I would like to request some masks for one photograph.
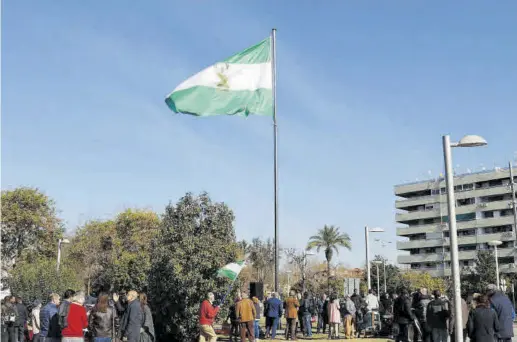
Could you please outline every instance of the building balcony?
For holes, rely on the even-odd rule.
[[[414,270],[413,269],[410,271],[416,271],[429,273],[433,277],[446,277],[451,276],[451,268],[448,267],[444,269],[442,264],[440,267],[432,268],[422,268]],[[499,269],[500,273],[517,273],[517,265],[513,264],[500,264]],[[469,272],[470,268],[471,267],[467,267],[462,269],[462,273]]]
[[[511,208],[511,200],[505,200],[501,201],[497,201],[484,203],[480,203],[456,207],[456,214],[459,215],[471,213],[497,210],[502,210]],[[433,209],[426,211],[417,211],[401,213],[396,213],[396,221],[402,223],[409,221],[424,219],[435,218],[439,218],[441,214],[443,216],[448,216],[448,211],[446,205],[442,205],[441,209]]]
[[[468,221],[461,222],[457,222],[457,227],[458,231],[466,229],[479,228],[491,227],[498,226],[513,225],[514,221],[512,216],[503,216],[505,217],[491,218],[479,219]],[[404,236],[423,233],[439,233],[443,231],[448,231],[448,225],[446,221],[442,224],[438,223],[426,225],[422,225],[405,227],[397,227],[397,236]]]
[[[504,233],[484,234],[468,236],[462,236],[458,237],[458,245],[470,245],[474,244],[487,243],[494,240],[507,241],[511,241],[515,240],[513,232],[508,232]],[[443,238],[441,239],[426,239],[407,241],[397,241],[397,250],[407,250],[419,248],[437,247],[450,246],[450,238]]]
[[[474,197],[477,198],[487,196],[497,195],[501,195],[511,193],[511,189],[509,185],[501,185],[497,186],[484,188],[472,190],[455,192],[455,196],[457,200],[462,199]],[[397,199],[395,203],[396,209],[402,209],[414,206],[429,204],[438,202],[442,202],[446,206],[446,194],[440,194],[442,195],[435,194],[437,195],[431,195],[405,199]]]
[[[422,263],[451,261],[450,252],[445,252],[443,253],[423,254],[403,255],[399,255],[396,261],[400,264]],[[469,260],[476,259],[479,250],[474,250],[472,251],[460,251],[458,255],[460,260]],[[510,257],[516,255],[516,251],[512,248],[502,248],[498,250],[498,257]]]

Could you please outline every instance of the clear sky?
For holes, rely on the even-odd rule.
[[[215,200],[226,202],[235,212],[238,238],[273,236],[273,206],[272,123],[269,117],[192,117],[173,114],[164,103],[164,96],[192,74],[267,37],[272,27],[277,28],[280,207],[280,244],[286,247],[304,247],[309,237],[325,224],[335,224],[352,236],[353,252],[340,252],[339,261],[358,267],[364,263],[364,224],[386,227],[383,239],[396,242],[393,185],[438,175],[443,168],[441,134],[450,133],[456,140],[466,133],[483,135],[490,143],[486,148],[454,150],[454,162],[459,172],[506,165],[517,150],[517,1],[483,1],[209,1],[24,1],[8,0],[3,2],[2,39],[2,190],[24,185],[38,187],[55,199],[70,232],[90,218],[107,218],[126,208],[151,208],[161,213],[169,200],[174,202],[186,192],[208,191]],[[386,252],[393,261],[396,253],[393,246]]]

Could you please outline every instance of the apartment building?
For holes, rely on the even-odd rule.
[[[492,249],[488,242],[496,240],[503,242],[498,248],[498,257],[501,273],[517,272],[514,228],[514,218],[509,168],[498,168],[494,170],[458,175],[454,177],[460,267],[468,268],[475,265],[475,259],[478,251]],[[406,252],[398,256],[398,264],[408,265],[410,269],[428,272],[433,276],[449,276],[451,272],[451,265],[446,186],[443,177],[438,179],[405,184],[395,186],[394,192],[397,197],[395,204],[397,210],[396,222],[402,225],[397,228],[397,235],[406,241],[397,241],[397,249]],[[517,182],[517,169],[513,167],[514,182]]]

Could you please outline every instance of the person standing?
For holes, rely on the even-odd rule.
[[[409,294],[407,290],[403,289],[400,294],[400,296],[395,299],[394,304],[394,322],[398,324],[399,328],[399,333],[395,340],[398,342],[409,342],[409,327],[415,319],[414,313],[411,308],[411,299],[409,298]]]
[[[501,291],[499,291],[496,285],[492,284],[487,287],[486,293],[488,297],[492,307],[495,311],[497,313],[499,324],[498,338],[499,342],[511,342],[513,335],[514,337],[513,328],[513,321],[514,309],[512,304],[508,297]]]
[[[230,333],[230,339],[231,341],[233,336],[235,341],[236,339],[237,341],[237,337],[240,336],[239,325],[236,308],[238,303],[241,299],[239,293],[234,299],[234,303],[230,306],[228,315],[227,320],[227,322],[229,318],[231,326]]]
[[[298,310],[300,305],[295,291],[291,290],[290,295],[286,300],[284,304],[285,310],[285,315],[287,323],[286,332],[286,339],[296,340],[296,325],[298,314]]]
[[[140,304],[138,300],[138,293],[133,290],[127,293],[127,297],[128,305],[126,310],[122,318],[121,327],[121,338],[127,337],[127,342],[138,342],[140,337],[141,328],[142,320],[142,312]]]
[[[329,302],[329,327],[328,338],[331,339],[335,338],[339,338],[339,325],[341,320],[340,305],[339,300],[335,294],[331,294]]]
[[[24,342],[25,340],[25,327],[29,316],[26,308],[21,297],[16,297],[15,303],[14,304],[16,307],[18,314],[18,315],[17,319],[15,323],[17,328],[18,336],[18,342]]]
[[[345,335],[345,339],[349,339],[353,338],[354,333],[353,324],[353,317],[355,317],[356,311],[355,305],[353,301],[351,300],[350,296],[346,295],[345,298],[345,308],[344,317]]]
[[[61,333],[62,335],[62,342],[84,342],[84,331],[88,326],[88,320],[86,310],[83,305],[85,301],[85,296],[83,292],[79,290],[74,296],[69,306],[67,318],[67,323],[66,328],[63,329]]]
[[[139,293],[139,300],[141,307],[142,317],[140,333],[140,342],[152,342],[156,340],[153,320],[151,310],[148,304],[148,299],[146,293]]]
[[[16,342],[18,338],[18,331],[16,326],[16,322],[18,318],[18,312],[16,307],[13,302],[14,297],[6,296],[3,303],[1,310],[2,318],[2,341]]]
[[[257,341],[260,337],[260,321],[262,313],[262,309],[260,304],[260,300],[256,297],[253,297],[252,300],[254,304],[256,313],[254,324],[254,336]]]
[[[428,325],[431,330],[432,340],[434,342],[448,342],[448,327],[447,323],[451,315],[451,309],[448,301],[442,298],[441,293],[438,289],[433,292],[435,298],[428,304],[427,313],[427,321]]]
[[[418,321],[420,325],[421,329],[422,336],[420,336],[423,342],[431,342],[431,329],[429,329],[427,322],[427,309],[428,305],[431,301],[431,299],[426,288],[421,288],[419,292],[418,291],[418,296],[414,306],[415,306],[415,314]]]
[[[32,329],[33,335],[32,342],[40,342],[40,312],[42,305],[40,300],[35,300],[33,304],[33,308],[30,316],[32,324]]]
[[[301,309],[302,308],[299,308],[298,313],[298,323],[300,330],[300,331],[303,335],[304,333],[303,316]],[[302,299],[302,294],[300,293],[298,293],[297,296],[299,302],[301,305]]]
[[[463,338],[463,342],[465,342],[468,333],[467,328],[467,324],[469,316],[469,309],[467,303],[464,298],[461,298],[461,304],[462,320]],[[449,320],[449,330],[450,340],[451,342],[455,342],[455,337],[454,314],[455,310],[454,309],[454,304],[450,302],[451,310],[450,308],[451,314]]]
[[[365,299],[367,307],[367,310],[370,311],[376,310],[377,312],[379,309],[379,302],[378,298],[373,291],[373,290],[369,289],[368,294]]]
[[[240,332],[241,342],[246,342],[246,335],[250,341],[254,341],[254,321],[256,316],[255,307],[252,301],[248,298],[248,294],[243,292],[241,295],[242,299],[238,303],[236,309],[237,317],[240,322]]]
[[[41,309],[40,314],[40,342],[55,342],[60,341],[60,335],[59,327],[57,322],[58,318],[58,307],[60,304],[60,295],[53,293],[49,295],[49,300],[48,304]]]
[[[100,294],[98,297],[97,302],[93,309],[90,311],[88,323],[89,328],[92,333],[94,338],[93,342],[111,342],[115,332],[114,331],[115,322],[117,315],[116,310],[112,307],[109,306],[109,296],[106,294]]]
[[[490,303],[486,295],[482,295],[476,298],[477,303],[476,308],[469,317],[468,326],[468,335],[471,342],[490,342],[498,340],[497,335],[500,329],[500,326],[496,311],[492,310],[490,307]]]
[[[209,292],[206,297],[206,298],[202,303],[200,308],[199,319],[199,327],[200,331],[199,342],[206,342],[204,341],[213,342],[217,342],[217,336],[213,328],[213,324],[216,316],[219,311],[220,307],[218,306],[212,306],[215,299],[213,292]]]
[[[270,299],[267,302],[266,306],[267,310],[266,315],[266,320],[268,320],[267,326],[268,326],[266,333],[266,338],[276,338],[276,333],[278,325],[279,319],[282,315],[282,302],[277,298],[278,296],[276,292],[273,292]]]
[[[309,292],[305,292],[303,296],[303,298],[300,304],[300,311],[302,315],[303,324],[304,330],[304,336],[307,337],[312,337],[312,320],[311,322],[313,312],[315,311],[313,299],[310,296]]]

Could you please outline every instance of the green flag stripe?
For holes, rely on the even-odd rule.
[[[249,64],[253,64],[269,62],[271,59],[271,39],[268,37],[259,43],[240,52],[224,60],[224,62],[230,63]]]
[[[182,113],[201,116],[221,115],[219,114],[248,116],[250,114],[272,116],[272,104],[273,102],[271,89],[257,89],[253,91],[244,90],[234,91],[228,91],[210,87],[202,86],[196,86],[191,88],[174,92],[167,97],[165,101],[170,109],[177,113]]]

